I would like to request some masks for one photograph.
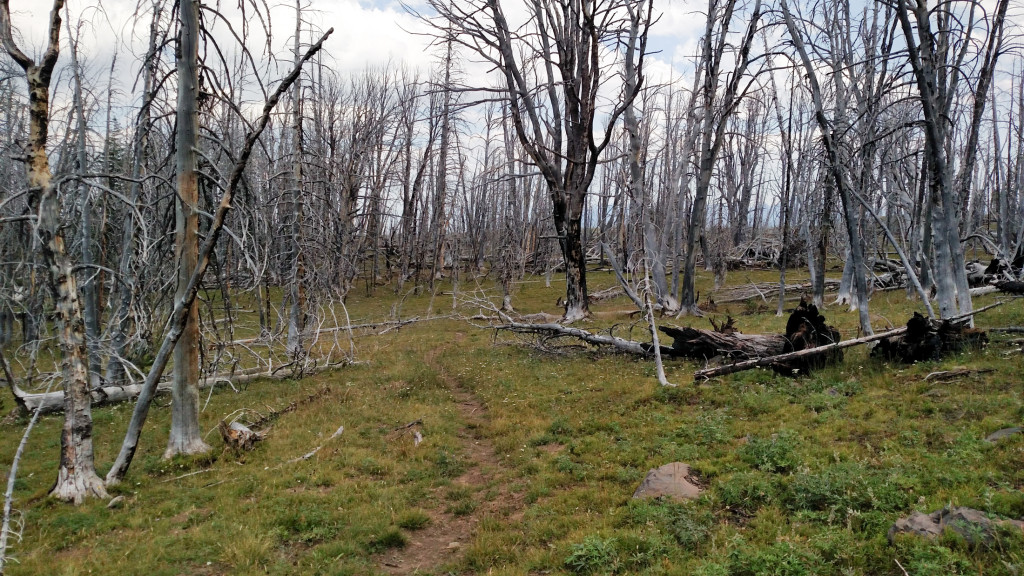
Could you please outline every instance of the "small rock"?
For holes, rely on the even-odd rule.
[[[649,471],[643,481],[634,493],[633,498],[646,498],[667,497],[678,501],[698,498],[701,490],[691,479],[689,465],[679,462],[674,462]]]
[[[461,544],[458,542],[453,541],[448,544],[447,549],[452,550],[456,550],[460,548],[461,548]]]
[[[985,438],[985,441],[993,443],[1018,433],[1024,432],[1024,428],[1018,427],[1011,427],[999,430],[991,434]]]
[[[110,500],[110,501],[107,505],[107,509],[116,509],[121,508],[123,504],[125,499],[123,495],[119,495]]]
[[[964,538],[969,544],[974,545],[990,542],[996,526],[1009,527],[1024,531],[1024,521],[1016,520],[991,520],[984,512],[966,507],[957,507],[952,509],[946,508],[927,515],[916,511],[910,517],[898,520],[889,530],[888,537],[890,544],[898,533],[909,533],[928,538],[933,538],[941,534],[944,530],[949,529]]]
[[[915,511],[911,516],[897,520],[887,533],[890,543],[896,534],[907,533],[913,534],[927,538],[931,538],[937,536],[943,531],[939,521],[938,513],[932,514],[926,514]]]

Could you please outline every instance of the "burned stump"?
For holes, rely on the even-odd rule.
[[[881,340],[872,351],[870,355],[892,361],[911,363],[920,361],[937,360],[950,353],[956,353],[966,349],[981,348],[989,342],[985,331],[968,327],[968,320],[956,321],[946,320],[940,321],[932,320],[916,312],[913,317],[908,320],[906,332],[897,336]]]
[[[815,305],[802,298],[798,306],[789,317],[786,327],[786,345],[784,353],[801,351],[840,342],[840,333],[836,328],[826,323],[826,319],[819,311]],[[803,373],[842,361],[844,353],[839,348],[823,354],[799,358],[773,364],[772,368],[777,372],[791,375]]]

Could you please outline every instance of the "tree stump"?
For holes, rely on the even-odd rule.
[[[257,432],[238,422],[225,423],[223,420],[218,424],[218,429],[226,445],[239,452],[252,450],[256,443],[264,439],[267,433],[263,432]]]

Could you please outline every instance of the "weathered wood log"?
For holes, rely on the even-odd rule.
[[[990,328],[988,331],[998,333],[1024,333],[1024,327],[1016,326],[1009,326],[1007,327]]]
[[[502,315],[505,320],[505,324],[495,326],[496,329],[520,333],[540,334],[557,337],[573,337],[593,345],[604,346],[610,346],[623,351],[638,355],[647,356],[653,353],[651,344],[628,340],[611,335],[595,334],[579,328],[569,327],[556,323],[535,324],[515,322],[506,316]],[[669,354],[672,350],[663,346],[661,350],[662,354]]]
[[[14,385],[13,391],[16,401],[21,408],[30,412],[38,410],[45,414],[63,411],[63,391],[43,393],[28,393]],[[260,378],[283,379],[293,375],[290,371],[271,372],[263,368],[256,368],[236,372],[211,375],[200,380],[200,389],[205,389],[220,383],[227,383],[233,385],[243,384]],[[92,406],[99,406],[113,404],[133,400],[142,392],[142,384],[133,385],[101,387],[91,390]],[[156,395],[171,392],[171,382],[165,381],[157,384]],[[314,372],[334,367],[325,365]]]
[[[998,287],[989,285],[990,286],[986,286],[975,288],[970,288],[969,293],[972,298],[993,293],[999,291]]]
[[[767,299],[776,296],[778,292],[778,283],[753,283],[717,291],[713,296],[716,303],[723,304],[741,302],[755,298]],[[812,285],[808,283],[786,285],[785,290],[788,294],[812,290]],[[826,289],[837,289],[840,283],[836,280],[825,280]]]
[[[907,330],[904,326],[893,330],[865,337],[840,342],[833,344],[792,352],[770,357],[763,357],[741,362],[698,371],[694,375],[695,382],[713,377],[725,375],[760,367],[769,367],[774,365],[824,354],[831,352],[901,334]]]
[[[788,352],[793,352],[838,342],[840,338],[838,331],[826,323],[825,319],[814,305],[802,299],[787,321],[785,335],[761,334],[748,335],[737,332],[731,316],[723,326],[713,325],[715,329],[711,331],[688,327],[668,326],[659,329],[674,339],[671,355],[705,360],[717,357],[739,360],[779,356]],[[837,351],[826,354],[774,363],[770,366],[778,372],[791,375],[806,372],[842,360],[842,353]]]
[[[673,338],[673,346],[663,353],[668,356],[705,360],[722,356],[732,359],[744,359],[783,354],[788,343],[784,335],[764,334],[743,334],[734,330],[724,332],[668,325],[659,327],[660,331]]]
[[[979,369],[957,368],[952,370],[932,372],[927,375],[924,380],[932,382],[941,382],[953,380],[961,377],[994,372],[994,369],[988,368]]]

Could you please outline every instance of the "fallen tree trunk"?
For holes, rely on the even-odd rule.
[[[864,337],[778,355],[753,359],[747,361],[696,371],[693,379],[698,380],[739,372],[758,367],[763,367],[803,359],[886,338],[899,335],[907,331],[905,326],[893,330]]]
[[[27,393],[15,385],[12,390],[16,401],[20,408],[32,413],[38,410],[45,414],[63,411],[63,391],[43,393]],[[238,385],[262,378],[273,379],[282,379],[292,376],[292,371],[272,371],[262,368],[258,368],[229,373],[216,374],[201,379],[199,385],[200,389],[206,389],[219,383]],[[92,406],[103,406],[132,400],[139,396],[143,387],[142,383],[123,386],[111,386],[96,388],[91,391]],[[172,385],[170,381],[163,381],[156,386],[156,394],[170,393]],[[338,366],[336,363],[305,372],[307,375]]]
[[[604,346],[610,346],[623,351],[638,355],[647,356],[653,353],[653,344],[628,340],[611,335],[595,334],[579,328],[569,327],[556,323],[533,324],[516,322],[502,314],[506,324],[499,325],[494,328],[519,333],[544,334],[556,337],[573,337],[593,345]],[[671,354],[671,349],[663,346],[660,349],[662,354]]]
[[[1024,296],[1024,282],[1018,281],[1004,281],[996,284],[995,287],[1000,291],[1019,296]]]
[[[699,329],[690,327],[670,326],[660,326],[659,330],[674,339],[672,347],[664,355],[702,360],[723,356],[733,359],[746,359],[783,354],[788,343],[784,335],[765,334],[744,334],[734,331],[724,331]]]
[[[754,368],[770,366],[804,359],[867,343],[901,335],[907,331],[907,326],[868,336],[769,357],[758,358],[732,364],[696,371],[693,378],[696,381],[743,371]],[[967,318],[996,307],[1002,305],[1004,301],[999,301],[988,306],[948,319],[953,322]]]
[[[229,424],[223,420],[218,423],[218,429],[225,444],[237,452],[248,451],[255,448],[256,443],[263,440],[266,436],[266,432],[258,432],[253,430],[237,421],[232,422]]]
[[[740,302],[756,298],[766,299],[777,296],[779,289],[778,283],[766,283],[758,284],[752,283],[721,290],[711,295],[716,304],[724,304]],[[813,286],[809,283],[793,284],[784,286],[786,293],[812,290]],[[840,283],[836,280],[825,280],[826,289],[837,289]]]

